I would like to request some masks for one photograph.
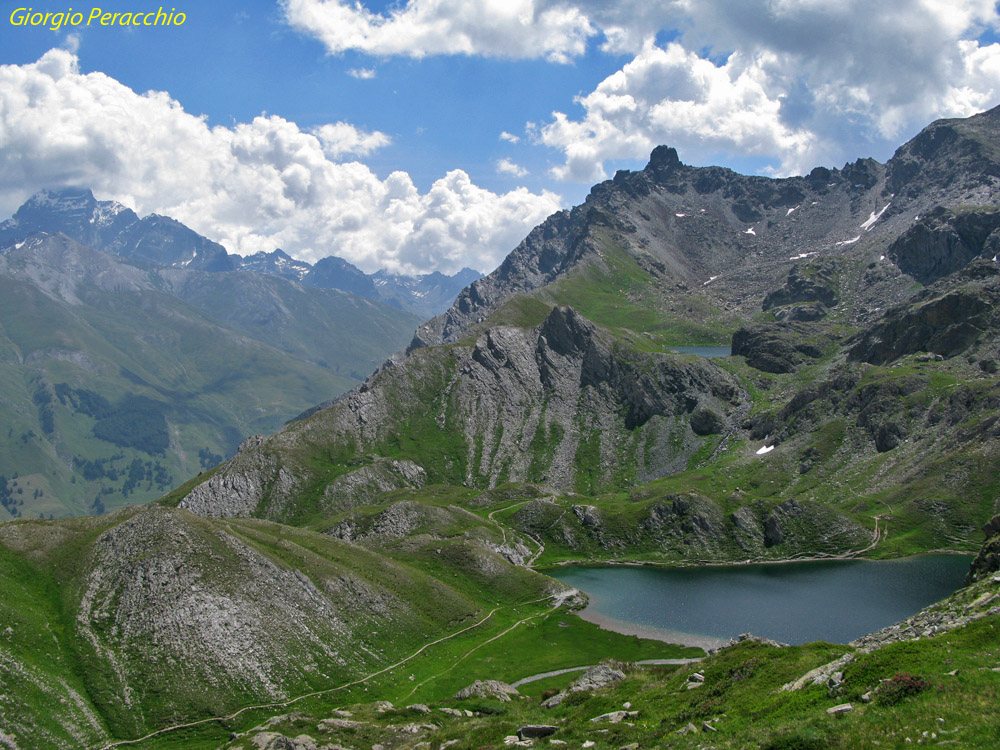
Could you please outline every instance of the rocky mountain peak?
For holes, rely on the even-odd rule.
[[[968,118],[941,119],[929,125],[911,140],[899,148],[887,165],[886,191],[910,199],[936,193],[940,202],[989,204],[988,196],[1000,185],[1000,106]]]
[[[564,356],[585,351],[590,340],[596,332],[596,326],[570,307],[565,306],[554,308],[539,328],[539,336],[552,351]]]
[[[675,148],[661,145],[652,150],[646,169],[656,171],[663,171],[678,167],[683,166]]]
[[[239,263],[239,270],[248,271],[257,273],[275,275],[300,282],[312,267],[309,263],[291,257],[281,249],[278,248],[271,252],[260,251],[252,255],[244,257]]]
[[[8,221],[0,223],[0,245],[9,245],[21,241],[29,235],[38,232],[56,233],[61,232],[83,244],[100,249],[115,237],[138,221],[138,216],[130,209],[114,201],[97,201],[88,188],[67,187],[42,190],[29,198]]]

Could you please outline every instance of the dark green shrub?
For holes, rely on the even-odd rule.
[[[886,682],[881,683],[875,691],[874,696],[877,703],[888,706],[895,705],[907,697],[918,694],[933,686],[921,677],[912,675],[908,673],[898,673]]]

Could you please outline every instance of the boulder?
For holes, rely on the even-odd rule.
[[[525,725],[517,730],[517,735],[521,740],[528,739],[535,739],[547,737],[553,734],[558,730],[558,726],[548,725]]]
[[[849,702],[844,704],[840,704],[827,709],[826,712],[829,715],[841,715],[853,711],[853,706]]]
[[[625,674],[615,662],[600,664],[590,668],[569,686],[569,692],[587,691],[602,688],[625,679]]]
[[[509,702],[512,696],[520,696],[519,692],[509,684],[501,681],[491,680],[478,680],[456,693],[454,697],[458,700],[464,700],[474,696],[481,698],[494,699],[504,702]]]
[[[610,712],[594,717],[589,720],[592,722],[599,722],[606,721],[610,723],[615,724],[622,722],[627,718],[632,718],[638,715],[639,711],[632,711],[620,710],[618,711]]]

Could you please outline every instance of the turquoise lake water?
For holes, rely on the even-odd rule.
[[[956,555],[924,555],[889,561],[850,560],[690,568],[663,568],[628,566],[585,567],[569,566],[545,572],[589,594],[590,603],[583,618],[620,632],[642,634],[694,645],[713,645],[747,631],[793,645],[817,640],[844,643],[904,619],[961,587],[972,557]]]
[[[668,348],[672,351],[687,354],[693,354],[710,358],[731,356],[731,347],[727,346],[676,346]]]

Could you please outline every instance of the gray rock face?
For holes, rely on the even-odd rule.
[[[771,547],[781,543],[785,537],[784,528],[785,520],[799,516],[803,510],[802,506],[793,498],[778,506],[770,516],[764,521],[764,543],[766,547]]]
[[[380,459],[374,463],[349,472],[330,483],[323,491],[323,499],[325,507],[331,510],[344,510],[373,502],[378,495],[393,490],[423,487],[426,482],[426,471],[412,461],[404,460]]]
[[[982,580],[1000,570],[1000,515],[996,515],[985,525],[983,530],[986,536],[986,541],[973,561],[966,579],[966,585]]]
[[[939,207],[924,215],[889,247],[887,255],[905,272],[924,284],[930,284],[964,267],[977,257],[992,258],[1000,247],[1000,213],[997,209],[951,210]]]
[[[512,696],[519,696],[520,694],[517,690],[507,683],[495,680],[478,680],[456,693],[454,697],[458,700],[463,700],[473,697],[498,700],[502,702],[510,702]]]
[[[393,504],[374,517],[364,516],[350,516],[329,531],[332,535],[348,541],[360,541],[376,537],[388,539],[398,539],[413,534],[423,527],[432,529],[449,525],[455,513],[467,513],[459,509],[448,509],[407,501],[400,501]]]
[[[981,338],[985,330],[995,329],[998,318],[997,310],[1000,303],[1000,268],[991,260],[982,260],[970,264],[960,272],[920,292],[909,302],[889,311],[882,320],[863,332],[848,354],[851,359],[881,365],[890,363],[905,355],[920,352],[929,352],[946,358],[953,357],[967,350]]]
[[[213,476],[207,481],[195,487],[181,502],[179,506],[198,515],[220,517],[248,517],[253,515],[258,508],[267,488],[277,487],[284,497],[292,493],[297,483],[291,473],[278,465],[276,458],[259,450],[264,441],[257,435],[243,442],[235,458],[226,466],[226,470]]]
[[[886,187],[899,200],[906,200],[933,193],[955,205],[968,204],[990,205],[988,197],[1000,173],[992,146],[995,131],[1000,125],[1000,109],[996,108],[964,119],[941,119],[929,125],[910,141],[898,149],[887,166]]]
[[[732,354],[736,356],[744,356],[750,366],[765,372],[776,373],[792,373],[805,362],[819,358],[823,353],[823,348],[815,343],[818,332],[801,323],[786,322],[773,324],[756,324],[739,329],[732,336]]]
[[[288,456],[306,446],[352,444],[376,454],[382,441],[392,440],[415,419],[433,420],[432,433],[448,434],[455,453],[421,452],[422,445],[414,444],[410,455],[391,465],[374,461],[379,479],[391,468],[392,482],[383,485],[365,478],[359,497],[370,497],[381,486],[417,485],[422,480],[413,465],[435,468],[437,480],[491,487],[506,481],[541,481],[558,488],[572,488],[581,469],[603,482],[620,469],[624,449],[635,459],[637,478],[653,478],[685,467],[690,453],[699,445],[691,428],[676,436],[673,418],[693,414],[697,408],[712,409],[726,430],[733,431],[746,397],[731,376],[710,361],[667,353],[622,355],[592,324],[570,308],[556,308],[537,329],[491,328],[470,345],[419,351],[390,363],[360,388],[306,420],[292,424],[262,444],[243,453],[191,493],[183,506],[204,515],[254,514],[279,520],[301,488],[321,480],[312,477],[309,465],[294,465]],[[358,470],[327,485],[322,494],[334,503],[343,484],[376,470]],[[577,457],[588,448],[592,459],[582,468]]]
[[[838,298],[835,265],[830,261],[794,266],[790,271],[784,286],[768,294],[764,299],[762,307],[765,311],[782,306],[793,305],[800,303],[820,303],[824,309],[838,305]]]
[[[176,675],[151,678],[151,663],[166,671],[173,665],[183,665],[189,680],[198,680],[209,696],[215,688],[229,693],[236,684],[249,695],[285,698],[289,685],[300,683],[302,672],[324,665],[357,663],[358,656],[352,652],[339,653],[337,643],[351,632],[331,599],[300,573],[278,566],[232,536],[205,532],[176,511],[151,506],[103,533],[94,545],[89,576],[83,582],[75,623],[84,649],[98,660],[116,701],[126,710],[135,700],[142,704],[150,698],[146,692],[164,682],[176,685]]]

